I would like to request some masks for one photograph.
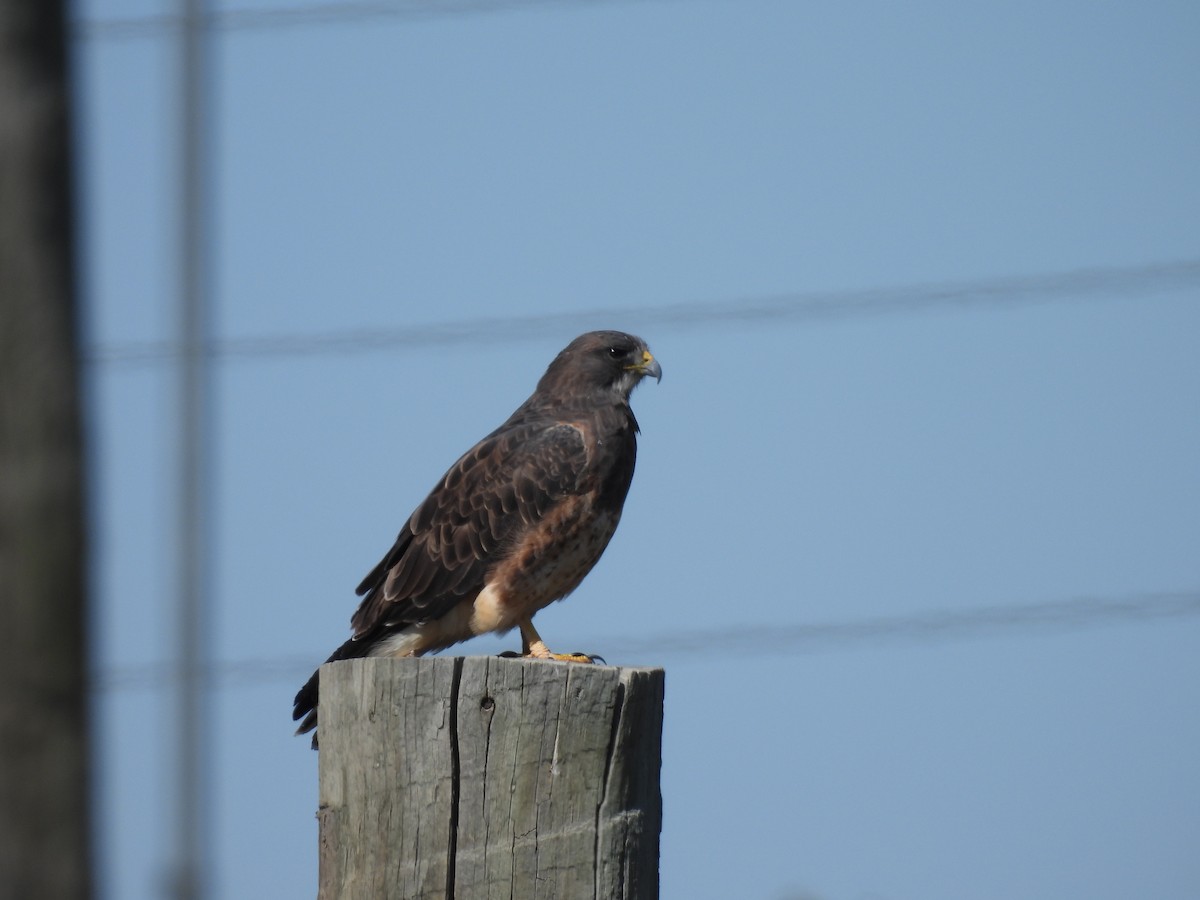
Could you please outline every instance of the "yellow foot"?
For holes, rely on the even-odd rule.
[[[522,658],[553,660],[593,664],[601,657],[595,657],[580,653],[561,654],[551,652],[541,640],[535,640],[529,644]]]

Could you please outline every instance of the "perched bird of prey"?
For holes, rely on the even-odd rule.
[[[629,404],[630,393],[646,375],[661,380],[661,367],[640,338],[616,331],[597,331],[575,338],[551,363],[531,396],[498,428],[461,456],[407,520],[390,550],[356,589],[362,600],[351,621],[353,636],[330,656],[329,661],[368,656],[416,657],[487,632],[520,629],[524,657],[591,662],[589,656],[550,653],[531,622],[535,612],[572,592],[598,560],[615,532],[634,471],[638,425]],[[297,734],[313,730],[317,723],[318,673],[314,674],[295,697],[293,718],[301,721]]]

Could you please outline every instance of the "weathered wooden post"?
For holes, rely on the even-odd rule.
[[[320,672],[320,900],[475,900],[481,898],[568,900],[652,900],[657,897],[661,803],[659,782],[664,674],[661,669],[623,668],[488,657],[407,659],[359,659],[327,664]]]

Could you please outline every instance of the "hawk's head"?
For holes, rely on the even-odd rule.
[[[617,331],[596,331],[581,335],[562,350],[550,365],[538,385],[538,391],[562,398],[594,397],[598,394],[616,395],[626,401],[635,386],[646,376],[652,376],[661,382],[662,370],[643,340],[635,336]]]

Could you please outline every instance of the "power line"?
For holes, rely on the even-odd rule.
[[[1073,300],[1102,300],[1200,287],[1200,259],[1134,266],[1093,268],[1054,273],[858,290],[795,293],[709,302],[678,303],[654,307],[617,307],[524,316],[485,318],[407,327],[384,327],[309,335],[280,335],[222,339],[211,343],[206,350],[213,358],[262,360],[268,358],[353,354],[398,349],[429,349],[455,345],[538,340],[602,324],[618,323],[623,327],[662,326],[678,330],[726,325],[800,324],[933,311],[1016,307]],[[87,360],[93,364],[126,366],[156,364],[176,359],[180,348],[167,340],[103,345],[90,350]]]
[[[621,3],[630,4],[638,0],[438,0],[381,0],[374,2],[348,1],[259,9],[226,9],[209,11],[202,20],[203,27],[213,31],[233,32],[266,31],[387,19],[402,21],[427,20],[496,13],[525,9],[554,8],[573,9]],[[75,24],[75,35],[80,38],[105,40],[157,38],[172,34],[182,27],[182,18],[175,13],[120,18],[81,20]]]
[[[1034,632],[1067,632],[1104,624],[1200,616],[1200,591],[1183,592],[1150,592],[1114,597],[1088,597],[1012,605],[998,605],[956,610],[938,610],[903,616],[871,618],[846,622],[738,627],[672,633],[660,644],[653,638],[624,638],[614,642],[614,652],[638,656],[658,651],[665,645],[671,654],[760,655],[827,649],[836,646],[877,642],[949,642],[1003,633]]]
[[[1107,597],[1099,596],[952,610],[936,610],[906,615],[810,624],[749,626],[679,631],[632,638],[627,635],[593,641],[597,647],[614,658],[771,656],[832,650],[855,645],[889,643],[946,643],[1003,634],[1072,632],[1101,625],[1195,617],[1200,614],[1200,590],[1179,592],[1149,592]],[[209,681],[215,689],[294,681],[307,677],[324,657],[317,655],[233,661],[213,665]],[[103,692],[158,688],[169,684],[175,670],[169,662],[111,668],[93,679],[92,689]]]

